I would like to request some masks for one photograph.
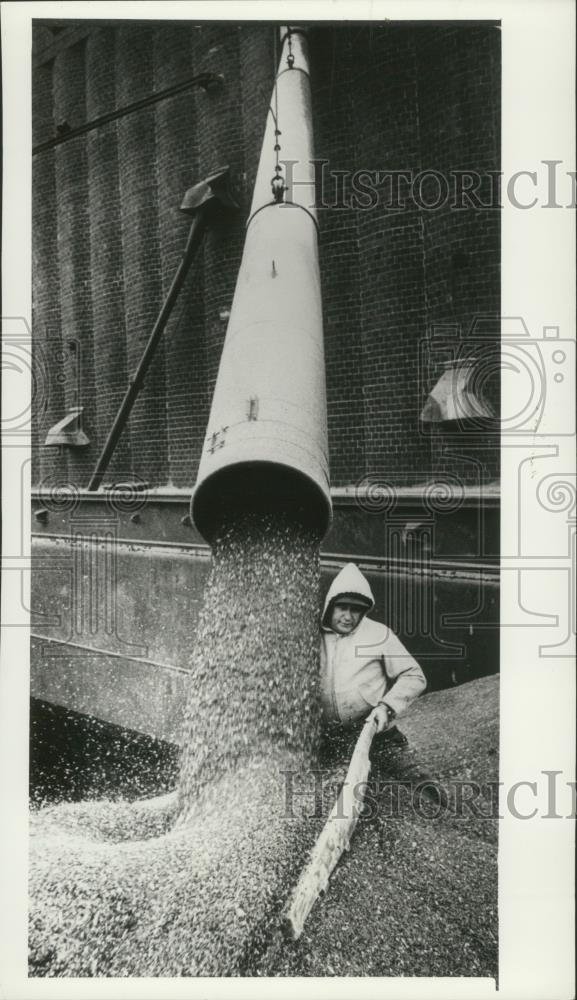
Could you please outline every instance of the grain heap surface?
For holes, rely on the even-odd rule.
[[[419,760],[441,782],[450,803],[442,812],[407,788],[402,766],[371,778],[367,792],[367,811],[357,828],[349,854],[344,855],[331,877],[329,891],[314,905],[301,938],[292,945],[272,937],[265,952],[246,971],[261,976],[497,976],[498,964],[497,876],[498,814],[499,677],[489,676],[452,689],[424,695],[400,723],[412,746],[406,760]]]
[[[350,850],[334,871],[327,894],[316,902],[299,941],[289,944],[278,931],[280,917],[347,769],[345,760],[312,774],[318,743],[318,552],[316,540],[293,523],[249,518],[224,526],[214,545],[214,560],[194,651],[180,783],[175,793],[133,803],[105,801],[59,805],[32,815],[30,946],[31,976],[298,976],[497,975],[497,821],[492,811],[492,784],[498,780],[498,678],[491,677],[422,697],[400,724],[412,748],[374,781],[385,780],[367,793],[370,809],[357,828]],[[450,809],[431,816],[424,801],[416,809],[405,768],[414,758],[446,786]],[[457,808],[459,782],[478,782],[477,810]],[[388,793],[407,785],[408,794],[392,796]],[[322,795],[314,798],[320,773]],[[287,771],[293,792],[287,799]]]
[[[283,770],[306,771],[319,741],[318,676],[318,539],[287,517],[246,516],[225,526],[214,542],[214,558],[192,659],[191,688],[178,794],[132,804],[108,802],[58,806],[39,811],[32,821],[30,943],[30,974],[44,976],[167,976],[243,974],[249,952],[253,961],[289,891],[319,824],[286,818]]]

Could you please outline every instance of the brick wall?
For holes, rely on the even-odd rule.
[[[95,439],[100,445],[104,442],[127,386],[127,347],[125,285],[122,264],[122,244],[118,140],[114,122],[87,134],[86,138],[88,165],[88,215],[92,272],[92,309],[97,419]],[[113,110],[116,105],[116,83],[113,69],[118,33],[109,26],[91,33],[86,42],[87,115],[90,120]],[[109,467],[109,475],[129,476],[131,468],[130,441],[128,433],[121,436]]]
[[[367,473],[386,476],[391,472],[409,472],[430,467],[428,443],[419,433],[419,416],[423,401],[418,392],[418,360],[419,342],[426,324],[422,222],[419,211],[409,203],[401,213],[390,210],[384,197],[375,208],[359,212],[359,253],[363,278],[361,293],[361,312],[363,335],[363,380],[366,400],[365,429]],[[356,158],[359,166],[390,171],[420,169],[419,121],[416,97],[416,74],[413,33],[401,27],[387,27],[361,33],[355,47],[358,64],[355,81],[356,135]]]
[[[64,409],[64,388],[58,377],[61,373],[57,360],[61,352],[61,339],[60,283],[57,250],[55,167],[55,156],[52,150],[33,159],[32,188],[32,210],[34,222],[32,233],[32,265],[34,284],[33,317],[34,338],[33,343],[33,356],[36,393],[33,398],[32,479],[34,483],[47,482],[55,475],[67,471],[61,469],[61,458],[56,449],[42,447],[47,432],[62,416]],[[54,134],[53,63],[49,62],[36,70],[33,94],[33,127],[36,141],[40,142]]]
[[[329,456],[332,481],[336,484],[350,481],[357,474],[362,475],[365,467],[365,416],[363,386],[363,354],[361,302],[361,263],[358,251],[358,215],[340,195],[339,178],[335,171],[353,171],[357,163],[354,129],[354,84],[355,68],[350,34],[339,30],[329,29],[312,33],[310,46],[311,76],[316,158],[328,161],[317,186],[320,265],[323,302],[329,435]]]
[[[135,371],[162,303],[158,195],[155,166],[157,137],[155,108],[147,107],[119,120],[116,125],[118,133],[122,252],[124,272],[127,364],[130,374]],[[168,478],[165,363],[166,346],[163,339],[132,412],[129,424],[133,471],[152,485],[165,482]],[[115,65],[118,106],[123,106],[148,96],[154,89],[153,60],[154,27],[142,24],[121,26],[118,30]]]
[[[483,176],[476,196],[482,204],[491,205],[491,172],[500,169],[500,105],[497,97],[500,85],[500,29],[496,26],[472,26],[468,28],[441,25],[431,30],[421,29],[415,34],[422,169],[435,170],[448,177],[454,170]],[[468,353],[467,340],[476,345],[472,351],[481,361],[482,394],[498,413],[500,386],[497,371],[484,378],[483,358],[495,357],[490,340],[499,335],[500,289],[500,214],[498,208],[454,207],[463,204],[456,181],[454,203],[422,214],[427,305],[427,336],[444,338],[442,329],[451,328],[463,343],[461,353]],[[431,439],[432,472],[442,475],[448,472],[473,485],[494,481],[499,475],[499,437],[472,427],[460,433],[435,430]],[[428,373],[432,382],[443,372],[440,364],[432,364]]]
[[[60,362],[48,362],[49,393],[45,410],[38,412],[34,478],[59,477],[85,486],[130,375],[134,371],[184,248],[189,222],[178,210],[185,190],[217,167],[229,163],[241,206],[238,216],[223,215],[211,229],[183,290],[108,476],[137,474],[153,485],[193,486],[244,240],[244,230],[273,81],[275,28],[266,24],[112,23],[89,26],[83,39],[66,48],[66,31],[59,34],[60,51],[43,60],[40,49],[51,42],[46,27],[39,28],[34,84],[34,144],[47,140],[64,120],[71,127],[207,70],[225,75],[224,88],[211,93],[196,87],[34,156],[34,323],[38,355],[61,344]],[[331,474],[334,485],[348,485],[368,474],[392,476],[398,486],[450,471],[471,483],[494,479],[498,473],[498,440],[464,433],[424,435],[419,419],[420,410],[442,367],[422,364],[422,342],[441,327],[468,334],[476,316],[499,313],[499,211],[426,209],[408,198],[400,211],[391,211],[380,188],[378,203],[368,210],[351,203],[350,181],[339,197],[341,170],[492,171],[499,170],[499,31],[490,25],[424,25],[316,26],[310,35],[316,155],[327,160],[323,190],[325,208],[319,208],[320,254],[325,330]],[[42,448],[45,431],[79,398],[91,447],[77,452]],[[487,382],[493,402],[498,404],[498,377]],[[434,199],[434,181],[420,193]]]
[[[163,337],[166,372],[167,477],[176,487],[189,485],[191,470],[198,460],[208,414],[207,409],[203,269],[198,261],[189,276]],[[155,105],[156,135],[155,175],[158,194],[159,231],[162,295],[166,295],[178,266],[192,220],[180,211],[184,192],[198,181],[199,133],[195,103],[189,91]],[[196,69],[192,61],[193,28],[189,25],[176,24],[154,33],[153,46],[154,89],[160,91],[194,75]]]

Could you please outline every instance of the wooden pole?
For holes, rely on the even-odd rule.
[[[282,923],[284,933],[293,940],[297,940],[301,934],[306,920],[318,896],[327,889],[330,876],[345,849],[347,851],[363,805],[365,788],[370,769],[369,751],[376,731],[376,719],[371,715],[365,723],[356,744],[342,788],[324,827],[313,849],[309,860],[298,881]]]

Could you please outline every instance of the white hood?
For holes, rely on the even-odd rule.
[[[345,565],[334,579],[326,595],[322,617],[322,625],[326,627],[326,621],[327,611],[337,598],[347,595],[353,595],[361,597],[370,602],[365,614],[371,611],[374,606],[374,596],[367,580],[355,564],[351,562]]]

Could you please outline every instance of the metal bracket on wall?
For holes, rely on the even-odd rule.
[[[429,394],[420,416],[421,423],[430,424],[445,424],[462,421],[473,420],[493,421],[495,416],[488,402],[481,397],[476,388],[475,367],[478,359],[471,357],[454,359],[444,362],[444,371]]]
[[[88,438],[79,425],[80,417],[83,411],[83,407],[76,407],[69,410],[66,416],[53,426],[48,432],[44,443],[45,447],[64,446],[75,448],[80,448],[88,446],[90,442]]]

